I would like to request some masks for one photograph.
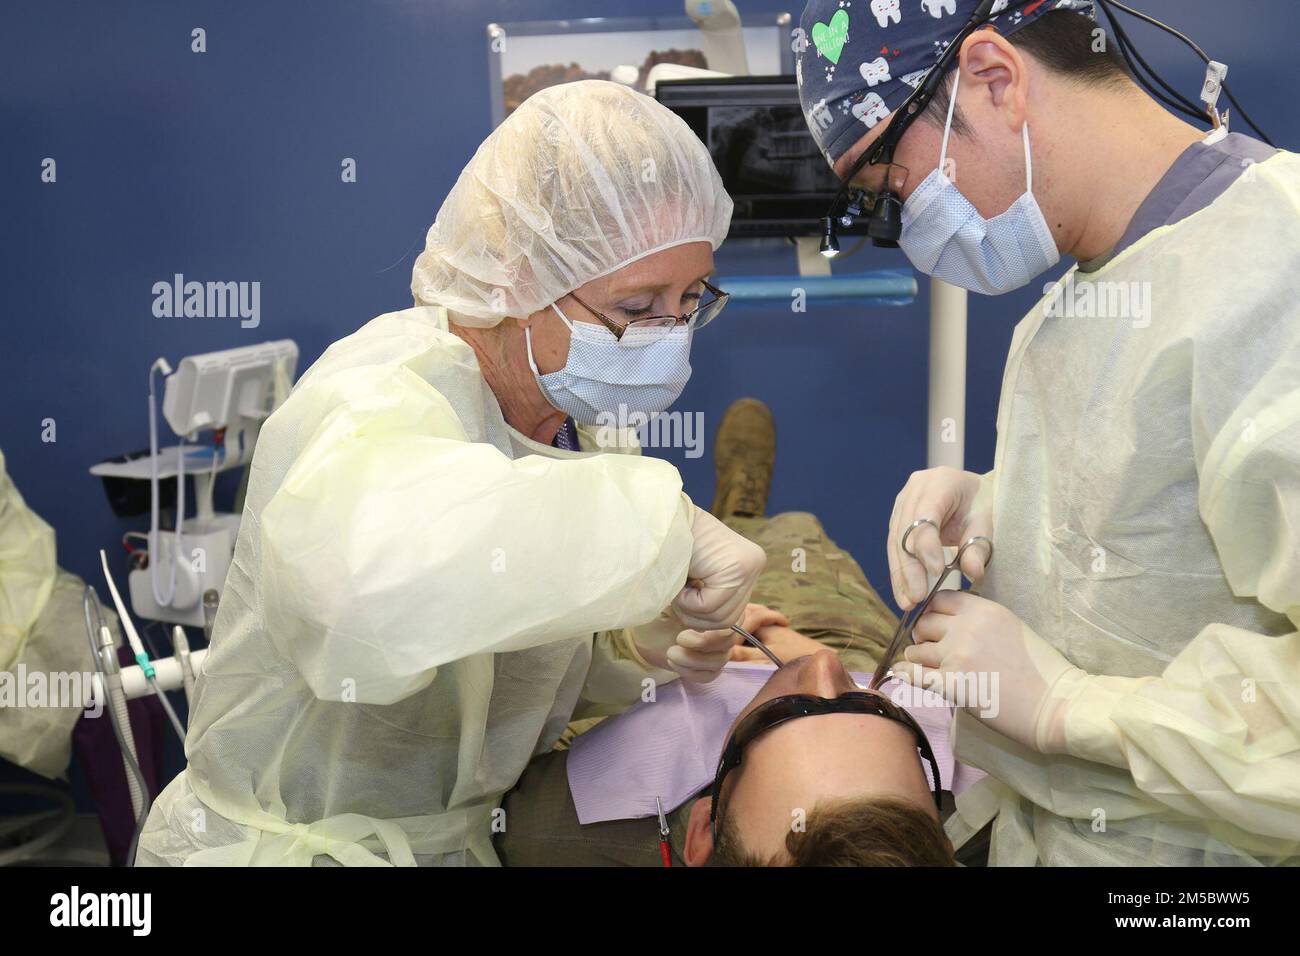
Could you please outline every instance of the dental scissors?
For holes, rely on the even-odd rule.
[[[732,624],[731,629],[742,637],[747,643],[761,651],[775,666],[779,668],[784,666],[782,661],[759,639],[738,625]]]
[[[946,564],[925,598],[904,614],[888,647],[873,675],[869,688],[878,689],[888,675],[893,661],[907,643],[914,643],[912,632],[916,622],[927,610],[931,602],[954,570],[960,574],[961,561],[967,549],[978,543],[988,546],[984,563],[986,569],[993,557],[993,543],[988,537],[980,535],[969,538],[959,547],[952,561]],[[901,549],[909,556],[917,558],[914,552],[908,550],[908,542],[911,532],[923,524],[928,524],[938,530],[938,525],[930,519],[922,518],[912,523],[902,536]]]

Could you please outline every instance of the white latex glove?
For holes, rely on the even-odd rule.
[[[708,682],[716,678],[730,657],[733,649],[742,638],[729,628],[704,631],[685,629],[671,612],[666,612],[653,622],[630,629],[635,647],[649,665],[655,668],[676,672],[683,680],[699,683]]]
[[[1045,753],[1065,753],[1065,719],[1069,702],[1090,676],[1070,663],[1009,610],[994,602],[964,591],[940,591],[913,630],[916,644],[906,649],[903,660],[893,666],[895,677],[934,691],[1009,738]],[[1066,694],[1057,688],[1071,688]]]
[[[980,495],[983,485],[981,475],[946,467],[938,467],[913,473],[896,498],[889,524],[887,555],[894,598],[905,612],[925,597],[933,578],[940,574],[945,563],[942,545],[958,546],[973,536],[993,537],[991,502],[988,494]],[[970,581],[977,582],[983,577],[986,549],[975,545],[963,556],[961,571]],[[908,549],[920,559],[902,551],[902,537],[912,523],[921,518],[931,519],[940,530],[926,524],[917,527],[908,538]]]
[[[673,602],[672,609],[686,627],[700,631],[709,631],[729,627],[740,620],[755,583],[765,564],[766,556],[762,548],[728,528],[709,513],[694,506],[695,510],[691,529],[694,540],[686,585]]]

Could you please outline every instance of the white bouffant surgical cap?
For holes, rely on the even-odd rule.
[[[550,87],[533,94],[482,143],[442,204],[414,266],[411,287],[417,305],[445,305],[461,324],[488,327],[508,316],[527,317],[581,286],[652,253],[689,242],[706,241],[716,250],[727,234],[733,207],[705,146],[681,118],[649,97],[615,82],[587,80]]]

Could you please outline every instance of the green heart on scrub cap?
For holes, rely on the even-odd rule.
[[[832,16],[829,25],[818,21],[812,26],[811,37],[819,53],[829,59],[833,64],[837,64],[847,39],[849,19],[847,12],[841,9]]]

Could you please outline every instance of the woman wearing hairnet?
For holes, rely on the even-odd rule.
[[[157,798],[140,842],[138,862],[151,864],[496,863],[490,836],[505,825],[498,802],[533,755],[550,749],[577,706],[627,705],[660,666],[705,681],[720,669],[734,641],[723,629],[741,617],[764,553],[688,501],[673,466],[635,454],[635,443],[606,424],[620,414],[659,412],[675,400],[688,379],[691,336],[726,300],[706,282],[733,209],[705,148],[681,120],[649,98],[613,83],[588,81],[546,89],[530,98],[479,147],[439,211],[412,275],[416,307],[380,316],[326,350],[263,428],[251,471],[242,528],[190,722],[186,770]]]

